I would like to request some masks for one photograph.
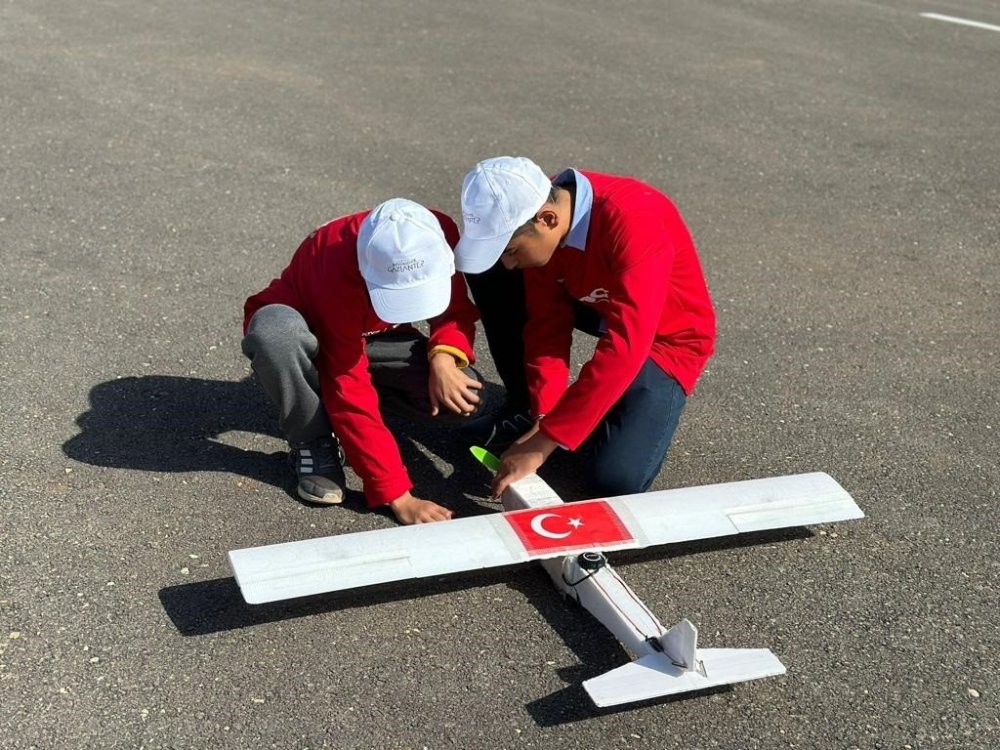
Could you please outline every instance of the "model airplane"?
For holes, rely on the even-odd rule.
[[[539,560],[561,592],[578,602],[607,627],[636,658],[632,662],[582,683],[596,706],[612,706],[785,673],[784,665],[767,649],[699,649],[696,629],[686,618],[667,630],[607,563],[604,552],[759,531],[861,518],[863,514],[847,492],[824,472],[660,491],[565,504],[537,474],[513,483],[501,497],[506,512],[430,524],[399,527],[231,551],[228,558],[245,601],[256,604],[377,584]],[[479,459],[495,470],[497,459],[481,449],[473,449]]]

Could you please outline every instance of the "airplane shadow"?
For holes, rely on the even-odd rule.
[[[218,438],[232,431],[278,437],[273,407],[251,376],[237,382],[153,375],[117,379],[96,385],[90,392],[90,409],[77,419],[81,432],[62,445],[66,456],[91,465],[145,471],[168,472],[216,471],[237,474],[275,486],[294,497],[294,483],[285,461],[285,450],[269,452],[227,445]],[[541,727],[589,719],[622,709],[595,709],[579,683],[627,662],[631,658],[618,642],[585,611],[553,594],[551,584],[542,569],[513,573],[510,567],[430,579],[422,579],[263,605],[246,605],[232,577],[162,588],[159,595],[162,606],[182,636],[198,636],[338,610],[359,608],[504,583],[521,592],[538,610],[581,662],[557,671],[571,685],[525,706],[527,711]],[[405,463],[420,491],[465,515],[497,512],[481,499],[487,495],[489,476],[454,436],[454,425],[387,420],[398,440]],[[812,534],[801,527],[613,554],[613,563],[618,566],[703,552],[808,537]],[[579,458],[569,456],[555,461],[545,477],[562,496],[571,500],[586,497]],[[344,506],[360,511],[366,508],[359,492],[350,493]],[[445,460],[455,469],[446,477],[432,456]],[[496,399],[497,386],[486,385],[487,404]],[[687,699],[690,695],[650,702],[654,703]]]
[[[622,706],[603,708],[594,706],[581,683],[633,660],[633,656],[587,611],[572,601],[552,594],[552,585],[545,573],[539,568],[537,581],[521,578],[509,585],[523,593],[542,614],[551,627],[581,663],[558,669],[559,677],[570,684],[564,688],[527,704],[526,709],[539,726],[548,727],[576,722],[651,705],[662,705],[731,691],[733,687],[727,685],[694,692],[626,704]],[[793,528],[756,532],[722,539],[716,538],[662,547],[613,552],[609,555],[610,561],[619,570],[633,563],[655,561],[666,562],[676,557],[813,537],[812,532],[802,526]]]
[[[582,607],[555,594],[546,573],[538,566],[526,570],[512,566],[432,578],[411,580],[260,605],[246,604],[233,577],[165,587],[158,594],[163,608],[182,636],[199,636],[335,611],[365,608],[504,583],[525,596],[578,659],[577,664],[556,669],[559,677],[569,685],[526,705],[526,710],[538,726],[547,727],[577,722],[643,706],[665,704],[732,690],[728,686],[609,708],[595,708],[580,683],[629,662],[633,656]],[[650,560],[666,561],[678,556],[808,538],[813,534],[801,527],[674,545],[668,548],[653,548],[612,553],[612,563],[617,567]]]
[[[227,472],[269,484],[286,492],[298,502],[294,479],[286,463],[286,450],[269,451],[228,445],[223,436],[231,432],[250,433],[280,439],[275,410],[251,375],[237,382],[161,375],[112,379],[90,389],[88,410],[76,419],[80,433],[63,443],[63,452],[70,458],[90,465],[154,472]],[[485,496],[488,476],[455,438],[453,423],[386,420],[396,436],[404,461],[419,492],[465,515],[491,511],[468,499]],[[367,509],[360,491],[349,491],[342,507],[361,512]],[[428,452],[456,467],[447,477]],[[487,399],[495,399],[498,386],[486,384]],[[473,492],[462,494],[462,487]]]
[[[374,607],[398,601],[406,601],[480,587],[496,585],[509,581],[511,568],[497,568],[486,571],[479,571],[437,578],[417,579],[373,586],[349,591],[324,594],[266,604],[251,605],[244,601],[234,578],[230,577],[166,587],[160,590],[159,597],[164,610],[181,635],[188,637],[206,635],[335,611]]]
[[[699,699],[712,695],[731,692],[734,688],[729,685],[644,701],[634,701],[618,706],[602,708],[595,706],[580,683],[598,675],[587,669],[564,669],[559,672],[561,678],[577,683],[530,703],[526,708],[538,726],[549,727],[573,723],[627,711],[631,712],[647,706],[660,706],[695,699]],[[613,666],[620,666],[621,662]]]

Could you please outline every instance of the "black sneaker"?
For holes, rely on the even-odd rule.
[[[495,452],[503,451],[533,427],[534,421],[528,410],[518,411],[502,409],[498,412],[473,418],[462,424],[459,430],[462,440],[471,445],[477,445]]]
[[[343,502],[345,481],[343,452],[336,437],[330,436],[291,445],[289,452],[289,462],[298,477],[297,494],[303,499],[318,504],[338,504]]]

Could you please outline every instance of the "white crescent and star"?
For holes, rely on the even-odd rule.
[[[559,514],[553,513],[541,513],[533,518],[530,524],[532,531],[541,536],[552,539],[562,539],[571,535],[573,531],[580,528],[584,523],[578,518],[572,518],[567,520],[567,524],[573,528],[564,532],[555,532],[545,528],[543,524],[546,519],[553,518],[563,518]]]

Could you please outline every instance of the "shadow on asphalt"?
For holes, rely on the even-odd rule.
[[[576,683],[554,693],[532,702],[525,706],[528,712],[540,727],[549,727],[568,724],[623,712],[630,712],[642,707],[667,704],[701,698],[715,694],[732,692],[732,686],[724,686],[651,700],[633,702],[613,707],[601,708],[594,705],[580,683],[602,673],[582,668],[560,669],[559,676],[567,681]],[[621,665],[616,663],[610,669]]]
[[[614,651],[626,654],[616,640],[586,611],[555,593],[547,576],[540,567],[522,571],[519,565],[428,579],[416,579],[373,586],[346,592],[324,594],[268,604],[250,605],[244,601],[234,578],[230,577],[166,587],[158,593],[164,609],[180,633],[185,636],[204,635],[327,612],[372,606],[505,583],[521,593],[537,608],[552,628],[583,662],[596,662],[596,675],[624,661],[602,663],[600,657]],[[619,569],[633,563],[656,560],[667,561],[674,557],[707,551],[807,537],[810,532],[795,533],[759,536],[744,543],[682,545],[668,551],[655,549],[613,552],[611,561]]]
[[[651,705],[660,705],[731,691],[732,686],[721,686],[700,691],[605,708],[595,707],[581,683],[627,663],[634,658],[590,613],[571,601],[552,594],[552,586],[544,572],[539,568],[537,580],[522,576],[510,585],[524,594],[578,659],[579,664],[558,668],[558,676],[568,684],[565,688],[527,704],[526,709],[539,726],[547,727],[572,723]],[[788,529],[759,532],[721,539],[717,538],[669,546],[613,552],[609,556],[610,562],[627,578],[626,567],[633,563],[657,561],[665,563],[674,558],[708,552],[809,538],[814,535],[803,526]],[[674,622],[664,622],[667,628]]]
[[[540,727],[568,724],[645,706],[671,703],[733,690],[728,686],[608,708],[594,706],[580,684],[630,661],[633,657],[589,612],[555,593],[546,573],[538,566],[529,569],[513,566],[431,579],[410,580],[339,593],[321,595],[263,605],[246,604],[233,577],[163,588],[158,594],[165,611],[183,636],[199,636],[334,611],[375,606],[505,583],[526,597],[573,653],[579,663],[555,669],[562,680],[569,684],[565,688],[526,704],[526,710]],[[813,534],[803,526],[681,544],[611,553],[611,563],[625,569],[629,564],[654,561],[667,562],[673,558],[707,552],[810,538]]]
[[[230,430],[278,437],[273,409],[251,377],[237,382],[166,376],[115,379],[92,388],[89,410],[77,419],[82,432],[64,444],[66,456],[94,465],[159,472],[223,471],[256,479],[294,493],[284,451],[269,453],[232,447],[214,439]],[[512,574],[513,568],[501,568],[433,579],[422,579],[263,605],[247,605],[232,577],[168,587],[158,592],[163,608],[183,636],[199,636],[333,611],[365,607],[505,583],[525,595],[580,662],[557,670],[560,677],[571,685],[525,706],[539,726],[557,726],[636,707],[634,703],[622,708],[595,708],[579,684],[631,660],[624,648],[586,611],[556,595],[542,568]],[[447,426],[389,420],[411,476],[424,496],[441,498],[463,516],[493,512],[479,503],[488,493],[489,475],[468,453]],[[813,534],[803,527],[613,553],[611,561],[618,567],[712,551],[807,538]],[[583,458],[567,454],[554,460],[545,477],[561,495],[570,500],[585,498]],[[349,493],[345,506],[358,511],[366,510],[360,493]],[[444,475],[433,456],[453,464],[451,475]],[[691,698],[687,695],[647,702],[662,703]]]
[[[65,456],[90,465],[153,472],[227,472],[281,488],[298,502],[293,477],[286,462],[287,451],[265,452],[228,445],[218,437],[230,432],[252,433],[280,438],[275,410],[252,376],[236,382],[174,376],[154,375],[116,379],[96,385],[89,393],[90,408],[76,420],[81,432],[63,444]],[[487,511],[461,497],[482,497],[488,494],[488,474],[454,437],[455,424],[387,419],[419,495],[436,499],[464,515]],[[348,492],[343,507],[363,513],[367,508],[359,491]],[[446,476],[433,456],[456,467]],[[488,399],[496,400],[498,387],[487,383]]]
[[[352,591],[319,595],[266,604],[250,605],[244,601],[234,578],[224,578],[167,587],[160,590],[159,597],[166,613],[182,636],[200,636],[329,612],[377,606],[398,601],[410,600],[473,588],[502,584],[510,581],[512,568],[499,568],[439,578],[412,580],[368,587]]]
[[[76,419],[81,432],[63,444],[63,451],[68,457],[91,465],[145,471],[174,472],[221,471],[241,475],[281,487],[287,484],[284,454],[241,449],[215,440],[222,434],[235,431],[277,436],[275,415],[262,390],[249,378],[237,382],[173,376],[151,375],[116,379],[96,385],[89,393],[90,409]]]

